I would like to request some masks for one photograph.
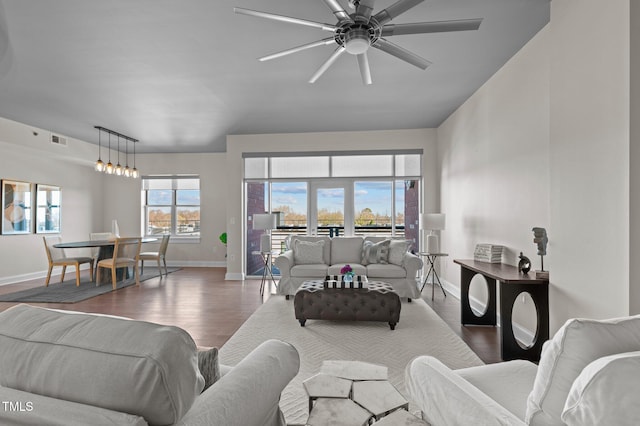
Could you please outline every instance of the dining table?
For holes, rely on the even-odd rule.
[[[116,240],[112,238],[113,239],[99,240],[93,240],[69,242],[63,242],[52,245],[54,246],[52,247],[64,249],[87,248],[98,248],[98,255],[96,263],[103,259],[112,258]],[[104,283],[111,283],[111,271],[107,269],[101,276],[101,283],[96,283],[96,285]],[[119,280],[127,274],[126,268],[119,268],[117,275],[117,279]],[[149,243],[158,241],[158,238],[148,237],[143,237],[141,240],[142,243]]]

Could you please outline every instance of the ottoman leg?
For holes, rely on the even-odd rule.
[[[394,322],[389,322],[389,325],[391,330],[395,330],[396,323]]]
[[[299,322],[302,327],[304,327],[306,322],[306,319],[300,319]]]
[[[290,295],[286,295],[285,298],[287,300],[291,299],[290,298]]]

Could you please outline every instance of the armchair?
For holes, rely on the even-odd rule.
[[[528,361],[518,360],[452,371],[437,359],[429,356],[418,357],[407,366],[405,381],[408,391],[423,412],[424,417],[432,426],[449,425],[633,425],[640,424],[640,408],[638,390],[640,379],[640,316],[606,320],[573,319],[566,322],[551,340],[545,342],[539,366]]]

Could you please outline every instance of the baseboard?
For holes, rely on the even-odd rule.
[[[242,281],[246,278],[245,277],[244,273],[231,273],[227,272],[225,275],[225,280],[230,281]]]
[[[527,328],[516,322],[513,322],[512,326],[515,338],[522,342],[532,342],[535,337],[535,333]],[[442,284],[447,294],[452,296],[459,300],[461,299],[460,288],[441,278],[440,279]],[[485,311],[487,305],[474,297],[470,297],[470,305],[472,310],[478,315]],[[501,322],[499,311],[496,313],[497,317],[497,324],[499,327]]]

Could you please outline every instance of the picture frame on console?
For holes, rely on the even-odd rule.
[[[32,233],[32,187],[31,183],[4,179],[1,181],[2,191],[2,226],[1,231],[2,235],[28,234]]]

